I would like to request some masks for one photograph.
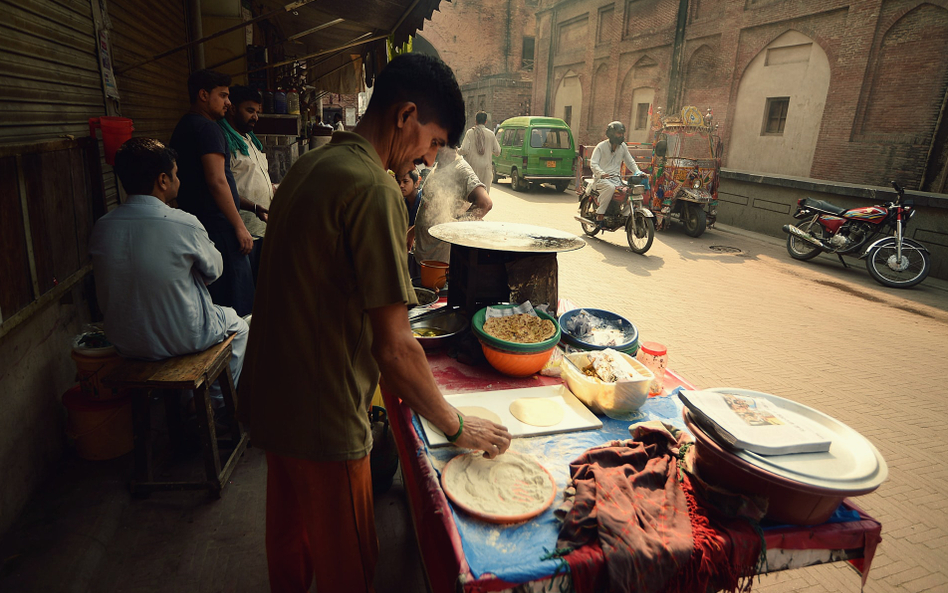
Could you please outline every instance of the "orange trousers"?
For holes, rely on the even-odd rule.
[[[318,593],[372,593],[378,550],[369,456],[354,461],[320,462],[286,457],[267,452],[266,547],[271,593],[307,593],[315,578]]]

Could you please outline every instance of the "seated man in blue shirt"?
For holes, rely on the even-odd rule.
[[[98,301],[103,312],[106,335],[123,357],[147,360],[157,360],[206,350],[235,332],[230,365],[235,385],[240,376],[249,328],[232,308],[214,305],[206,286],[219,278],[223,270],[222,257],[196,216],[166,205],[177,196],[179,185],[175,151],[155,139],[133,138],[122,145],[116,154],[114,169],[128,195],[126,202],[96,221],[90,243]],[[224,403],[216,383],[211,392],[216,408]]]

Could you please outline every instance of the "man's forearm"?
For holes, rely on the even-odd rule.
[[[233,202],[233,196],[228,185],[225,181],[223,184],[216,184],[210,188],[215,203],[228,221],[236,229],[242,228],[244,224]]]
[[[404,342],[398,346],[387,348],[385,352],[376,356],[383,380],[385,389],[400,397],[409,407],[428,420],[448,436],[457,432],[459,421],[455,411],[444,399],[432,375],[423,350],[413,337],[410,342]]]

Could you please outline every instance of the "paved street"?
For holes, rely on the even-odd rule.
[[[948,388],[943,377],[948,366],[948,283],[930,279],[911,291],[889,289],[873,281],[862,262],[851,260],[849,270],[825,254],[808,263],[790,259],[783,241],[730,228],[712,229],[696,239],[686,236],[679,226],[660,232],[645,257],[631,253],[621,231],[590,239],[586,248],[559,256],[560,297],[623,314],[639,327],[641,338],[667,344],[671,367],[700,387],[728,386],[746,388],[788,397],[838,418],[871,439],[889,465],[889,480],[875,493],[859,498],[856,502],[883,524],[883,541],[878,550],[865,591],[892,592],[948,591],[948,495],[948,472],[941,456],[948,454],[948,437],[943,429],[948,419]],[[572,190],[560,194],[545,187],[524,194],[510,191],[503,183],[491,189],[495,205],[487,220],[526,222],[582,234],[579,223],[573,220],[577,204]],[[796,591],[821,592],[859,591],[859,577],[847,566],[825,566],[765,576],[754,590],[769,593]],[[710,249],[714,246],[737,247],[741,253],[727,254]]]
[[[848,271],[830,257],[800,263],[788,257],[782,241],[729,228],[713,229],[695,240],[676,228],[659,233],[647,256],[632,254],[620,232],[591,239],[583,250],[559,255],[560,294],[580,304],[612,310],[636,322],[643,338],[668,345],[671,367],[700,387],[727,386],[748,388],[790,397],[840,419],[871,439],[889,462],[889,479],[877,492],[858,499],[858,504],[883,523],[883,534],[866,592],[948,592],[948,496],[948,470],[940,456],[948,454],[946,390],[942,376],[948,361],[948,283],[929,280],[913,290],[899,291],[878,286],[858,262]],[[39,491],[14,528],[0,542],[0,591],[100,593],[258,592],[267,590],[264,538],[265,462],[260,449],[250,449],[241,461],[221,499],[215,502],[202,493],[156,493],[147,500],[131,500],[125,489],[131,455],[109,462],[86,462],[67,457],[58,476]],[[379,593],[424,591],[424,582],[402,490],[399,485],[376,502],[381,555],[377,585]],[[524,222],[580,233],[574,194],[543,188],[526,194],[509,192],[507,183],[492,188],[495,207],[488,220]],[[764,577],[754,588],[763,593],[807,592],[814,593],[859,592],[860,579],[846,564],[796,570]],[[204,471],[197,456],[189,468],[193,479]],[[737,248],[739,252],[723,253],[710,247]]]

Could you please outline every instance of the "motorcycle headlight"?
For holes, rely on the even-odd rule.
[[[695,181],[692,188],[697,189],[701,188],[700,187],[700,181],[696,180]]]

